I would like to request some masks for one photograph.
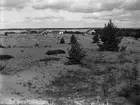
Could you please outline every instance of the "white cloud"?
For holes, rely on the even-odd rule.
[[[77,27],[81,26],[86,27],[91,26],[95,27],[98,26],[102,26],[111,18],[120,26],[118,27],[125,26],[129,27],[134,26],[135,23],[138,28],[140,25],[137,24],[140,23],[140,0],[0,0],[0,15],[1,13],[0,24],[2,24],[4,28],[5,27],[26,27],[24,26],[31,27],[58,27]],[[19,10],[21,11],[16,11]]]
[[[140,0],[127,0],[123,3],[122,8],[124,8],[126,10],[132,10],[132,11],[136,10],[140,10]]]
[[[1,0],[0,3],[0,9],[10,10],[14,9],[18,10],[22,9],[30,2],[32,1],[30,0]]]
[[[42,9],[46,9],[50,8],[51,9],[64,10],[74,12],[80,12],[89,13],[97,11],[106,11],[113,10],[115,8],[120,8],[121,4],[125,1],[123,0],[116,0],[118,1],[114,0],[48,0],[46,3],[46,1],[39,3],[38,3],[32,7],[35,9],[41,10]]]

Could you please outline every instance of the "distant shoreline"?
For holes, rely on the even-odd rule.
[[[92,27],[89,27],[85,28],[10,28],[0,29],[1,30],[33,30],[42,29],[43,31],[43,29],[47,30],[45,29],[50,30],[59,30],[57,29],[61,30],[68,29],[74,30],[72,29],[92,29],[103,28],[101,27],[94,28]]]
[[[87,29],[102,29],[104,27],[95,27],[97,28],[93,27],[88,27],[84,28],[10,28],[5,29],[7,28],[3,29],[0,29],[0,31],[9,30],[41,30],[39,29],[46,30],[65,30],[66,29],[66,30],[70,29],[68,30],[80,29],[78,30]],[[122,29],[140,29],[140,28],[119,28]]]

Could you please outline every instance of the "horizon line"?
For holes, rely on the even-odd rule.
[[[22,30],[35,29],[92,29],[103,28],[105,27],[81,27],[77,28],[79,27],[75,28],[65,28],[67,27],[63,28],[55,28],[51,27],[53,28],[0,28],[0,30]],[[132,27],[122,27],[122,29],[140,29],[140,28]],[[118,26],[117,28],[119,28]]]

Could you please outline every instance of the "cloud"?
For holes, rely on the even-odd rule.
[[[90,13],[100,11],[109,11],[114,9],[115,8],[120,8],[121,4],[125,1],[123,0],[47,0],[47,3],[46,1],[39,3],[37,3],[37,4],[33,6],[33,8],[38,10],[45,9],[51,9],[60,10],[64,10],[72,12],[79,12]]]
[[[34,27],[35,25],[42,26],[47,27],[45,26],[51,27],[55,26],[62,27],[76,27],[83,26],[83,27],[87,26],[92,26],[94,27],[99,26],[103,26],[108,20],[108,19],[112,18],[113,22],[114,21],[119,23],[117,25],[125,27],[139,27],[140,25],[140,0],[0,0],[0,14],[2,14],[3,19],[0,20],[5,20],[7,21],[2,21],[3,27],[5,22],[7,27],[18,26],[19,23],[21,27],[26,24],[27,27]],[[17,11],[17,10],[21,10],[22,11]]]
[[[64,10],[72,12],[77,12],[90,13],[104,11],[112,11],[113,9],[117,9],[134,10],[140,10],[140,0],[49,0],[45,1],[46,0],[39,2],[40,1],[36,2],[36,5],[33,5],[33,8],[38,10],[47,9],[60,10]]]
[[[3,10],[14,10],[12,9],[20,10],[24,8],[30,1],[31,3],[31,0],[2,0],[0,4],[0,9]]]
[[[27,17],[23,20],[26,22],[44,22],[49,20],[53,21],[51,20],[64,20],[64,17],[58,16],[41,16],[39,17]]]
[[[140,10],[140,0],[126,0],[122,6],[122,8],[124,8],[126,10],[132,10],[132,11],[136,10]]]
[[[95,19],[98,20],[96,19],[101,20],[109,20],[111,18],[117,17],[123,14],[127,14],[126,13],[123,9],[113,9],[112,11],[108,11],[96,12],[93,13],[82,17],[84,19]]]
[[[91,13],[95,12],[106,11],[113,11],[111,10],[115,9],[134,10],[140,10],[140,0],[1,0],[0,7],[2,9],[10,10],[14,9],[19,10],[23,9],[28,3],[32,2],[33,4],[33,6],[32,7],[37,10],[49,9],[56,10],[63,10],[73,12]]]
[[[108,21],[110,18],[115,21],[124,22],[128,22],[135,23],[140,22],[139,18],[140,20],[140,10],[138,11],[139,10],[135,11],[126,11],[122,9],[117,9],[112,11],[97,12],[94,13],[89,15],[83,16],[82,19],[87,20],[103,20]]]
[[[48,0],[46,1],[45,1],[39,4],[33,6],[33,8],[39,10],[44,9],[48,9],[48,8],[56,10],[59,10],[68,9],[73,2],[72,1],[74,0]],[[39,2],[39,1],[38,0],[38,2]]]

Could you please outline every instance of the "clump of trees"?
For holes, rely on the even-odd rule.
[[[60,41],[60,44],[65,44],[65,41],[63,37],[62,37]]]
[[[132,37],[136,39],[136,40],[140,38],[140,29],[133,29],[135,28],[129,29],[122,29],[124,28],[120,29],[119,30],[118,34],[122,36],[128,37]]]
[[[100,38],[103,43],[102,44],[98,43],[99,49],[99,50],[104,51],[118,51],[119,50],[119,46],[118,46],[122,38],[116,35],[118,34],[116,34],[119,30],[114,24],[111,19],[110,19],[107,25],[106,23],[105,26],[100,33]]]
[[[83,48],[79,43],[74,35],[72,35],[71,38],[71,43],[70,41],[71,45],[71,49],[69,51],[68,49],[69,57],[68,58],[70,62],[76,64],[80,64],[82,60],[86,55],[86,54],[83,50]]]
[[[83,34],[83,32],[77,31],[64,31],[65,34]]]

